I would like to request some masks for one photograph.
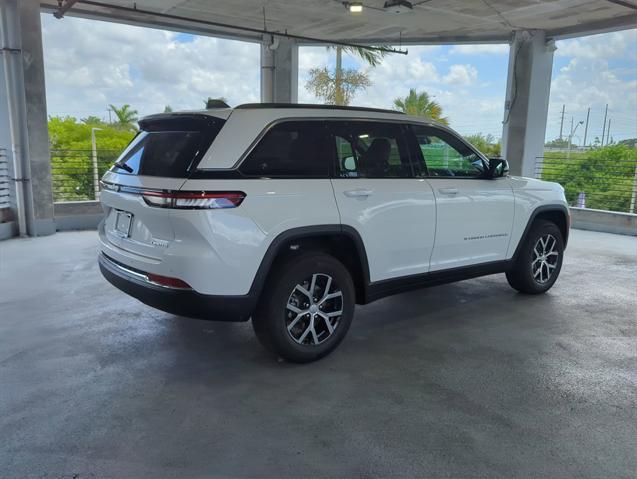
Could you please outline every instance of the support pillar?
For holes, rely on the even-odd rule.
[[[7,148],[12,167],[11,172],[15,182],[15,205],[20,234],[35,236],[53,234],[55,230],[45,88],[40,5],[38,0],[0,0],[0,42],[3,79],[0,86],[6,90],[0,97],[0,126],[8,127],[3,140],[8,142]]]
[[[298,99],[298,47],[294,41],[274,35],[265,35],[261,48],[261,102],[296,103]]]
[[[538,159],[543,157],[548,110],[551,77],[553,61],[554,42],[547,42],[543,31],[516,31],[510,50],[503,130],[502,145],[503,157],[509,162],[511,174],[533,177]]]

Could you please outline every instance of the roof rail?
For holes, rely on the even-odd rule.
[[[394,110],[374,108],[336,105],[307,104],[289,103],[247,103],[236,106],[235,109],[313,109],[336,110],[347,110],[356,111],[377,112],[382,113],[405,114],[402,112]]]

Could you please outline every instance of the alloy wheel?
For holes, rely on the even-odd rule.
[[[534,280],[540,284],[544,284],[550,280],[557,266],[559,258],[559,252],[557,249],[557,240],[552,234],[545,234],[538,239],[533,249],[533,255],[531,267]]]
[[[334,331],[338,328],[343,311],[343,293],[332,277],[326,274],[316,273],[295,286],[289,296],[285,311],[287,332],[295,342],[302,345],[315,346],[321,344],[333,335]]]

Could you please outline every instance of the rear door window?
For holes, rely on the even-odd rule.
[[[240,169],[241,173],[249,176],[272,177],[318,178],[327,177],[332,153],[323,121],[286,121],[275,125],[269,129],[242,163]]]
[[[335,170],[335,177],[340,178],[406,178],[412,175],[408,149],[401,124],[363,121],[332,121],[329,126],[334,139],[336,149]]]
[[[224,124],[224,120],[202,115],[198,116],[172,115],[168,117],[153,118],[139,122],[141,130],[118,159],[112,169],[114,172],[126,174],[163,177],[187,178],[194,169]]]

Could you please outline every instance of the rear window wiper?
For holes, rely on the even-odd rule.
[[[115,162],[113,166],[126,171],[129,173],[133,173],[134,169],[124,163],[116,162]]]

